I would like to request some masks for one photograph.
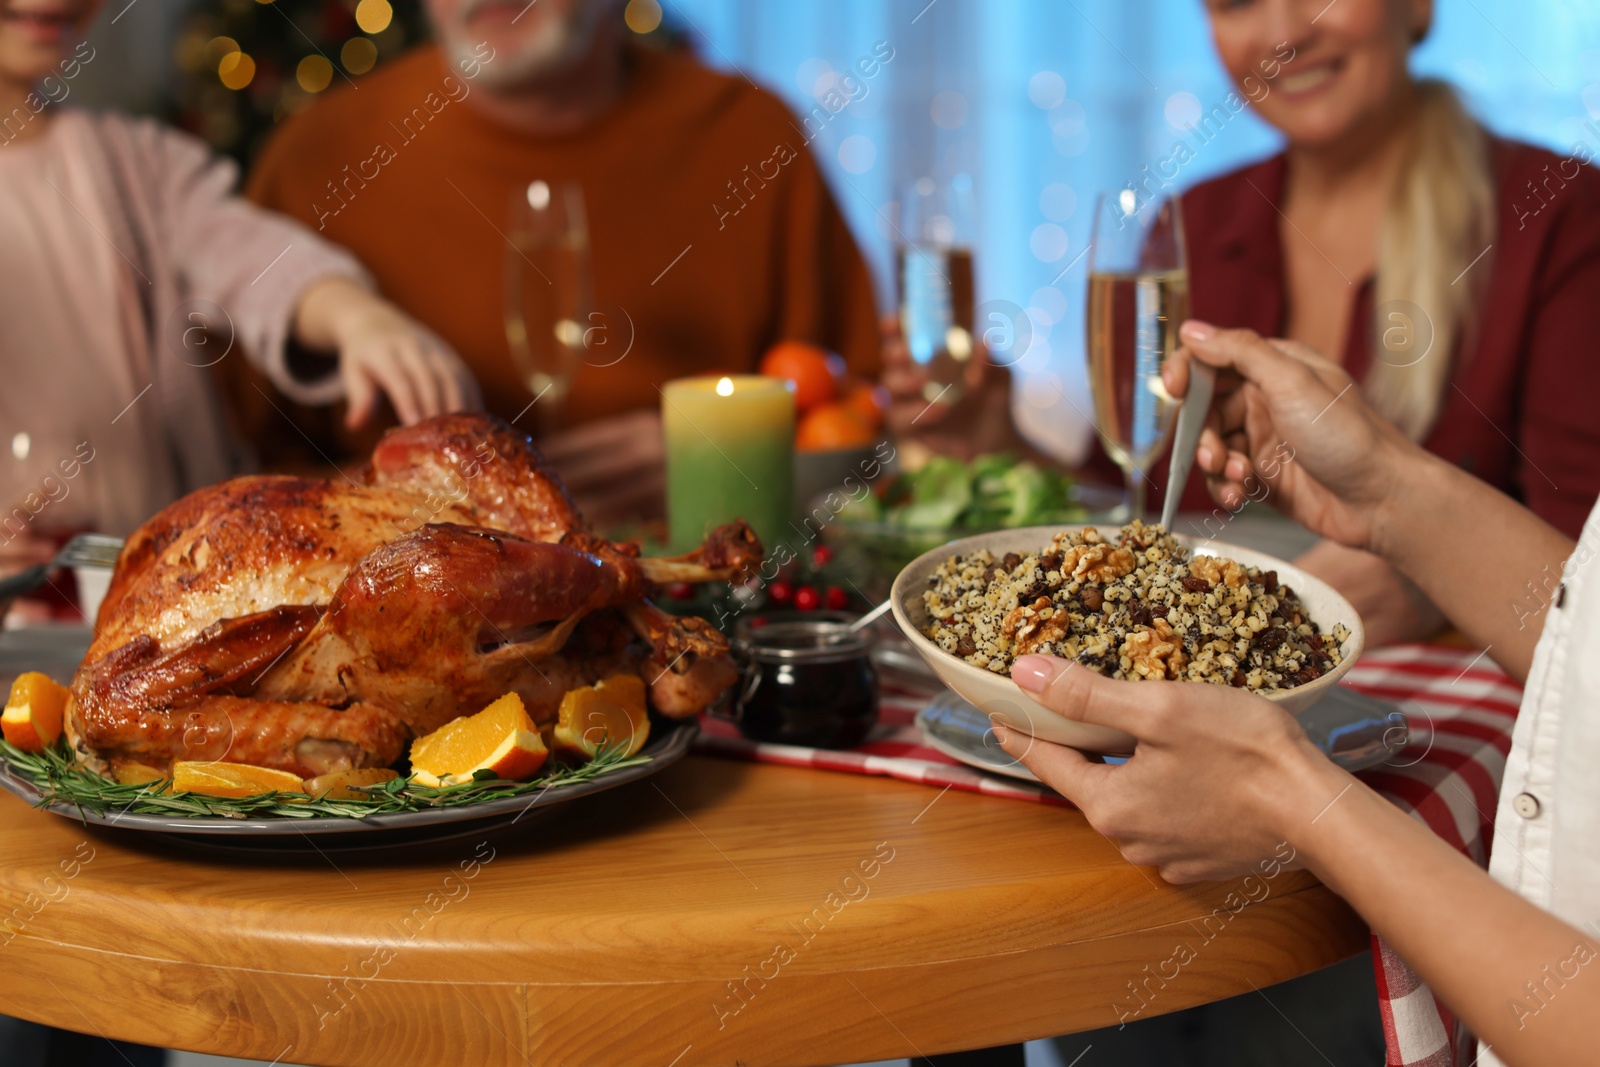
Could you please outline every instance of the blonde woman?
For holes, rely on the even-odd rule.
[[[1409,51],[1428,32],[1433,4],[1425,0],[1207,0],[1218,56],[1242,95],[1288,142],[1282,154],[1198,186],[1183,197],[1195,317],[1301,342],[1341,363],[1373,406],[1415,442],[1519,500],[1566,535],[1575,537],[1600,489],[1600,421],[1593,413],[1600,372],[1592,358],[1594,309],[1600,305],[1600,182],[1587,165],[1593,145],[1560,155],[1490,135],[1466,113],[1448,86],[1414,79],[1407,70]],[[1353,599],[1375,644],[1421,636],[1440,620],[1430,603],[1375,555],[1324,541],[1300,561]],[[1212,510],[1197,473],[1185,495],[1185,507]],[[1270,482],[1251,482],[1247,494],[1258,499],[1274,491]]]

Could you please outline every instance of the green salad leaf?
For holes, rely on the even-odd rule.
[[[938,455],[919,469],[899,475],[885,490],[881,500],[875,495],[849,507],[842,515],[846,522],[882,522],[913,531],[975,530],[1048,524],[1075,520],[1084,513],[1072,500],[1072,478],[1065,474],[1003,452],[978,456],[969,463]]]

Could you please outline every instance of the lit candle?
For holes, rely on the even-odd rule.
[[[677,552],[693,551],[712,528],[738,518],[748,521],[765,545],[773,545],[787,527],[793,507],[793,446],[795,414],[793,395],[785,381],[756,376],[682,378],[664,385],[662,411],[667,463],[667,500],[671,547]]]

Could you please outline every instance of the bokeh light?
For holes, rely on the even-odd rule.
[[[854,174],[861,174],[871,169],[875,163],[877,154],[876,146],[868,137],[861,135],[852,135],[843,139],[837,151],[841,167],[848,172]]]
[[[1055,222],[1064,222],[1074,214],[1077,204],[1077,198],[1073,188],[1063,183],[1052,183],[1044,186],[1039,198],[1040,212],[1048,219]]]
[[[241,51],[234,51],[222,57],[218,66],[218,77],[226,88],[237,91],[248,87],[253,80],[256,72],[256,64],[252,57]]]
[[[1198,124],[1201,114],[1201,105],[1199,99],[1192,93],[1185,91],[1179,91],[1172,94],[1167,100],[1164,106],[1164,116],[1168,125],[1179,132],[1186,132],[1192,129]]]
[[[624,20],[629,29],[638,34],[647,34],[657,29],[662,21],[662,10],[657,0],[629,0],[624,11]]]
[[[1068,236],[1061,227],[1052,223],[1045,223],[1035,228],[1030,236],[1029,247],[1036,259],[1048,263],[1060,260],[1065,254],[1068,248]]]
[[[355,12],[355,19],[360,29],[367,34],[378,34],[388,28],[393,18],[393,10],[389,0],[360,0]]]
[[[1053,71],[1038,71],[1029,79],[1028,92],[1030,100],[1039,108],[1046,110],[1056,107],[1065,97],[1066,89],[1064,80],[1061,75]]]
[[[376,63],[378,52],[376,44],[366,37],[355,37],[346,41],[341,49],[340,60],[345,70],[354,75],[361,75],[370,71]]]
[[[226,36],[218,36],[210,39],[204,46],[206,65],[216,67],[228,56],[241,51],[240,45],[234,38]]]
[[[309,55],[302,59],[296,69],[296,80],[299,86],[308,93],[318,93],[326,89],[331,82],[334,73],[332,65],[326,58],[320,55]]]

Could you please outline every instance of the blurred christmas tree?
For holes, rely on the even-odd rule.
[[[182,76],[167,118],[247,165],[275,123],[310,104],[318,95],[358,81],[378,65],[431,36],[419,0],[201,0],[188,16],[176,41],[174,58]],[[660,48],[688,48],[686,28],[665,16],[659,0],[628,0],[621,8],[624,22],[637,39]]]
[[[379,64],[429,36],[418,0],[212,0],[197,7],[188,17],[175,45],[175,61],[184,75],[173,104],[172,122],[204,138],[219,150],[247,162],[276,122],[310,103],[317,95],[358,79]]]

